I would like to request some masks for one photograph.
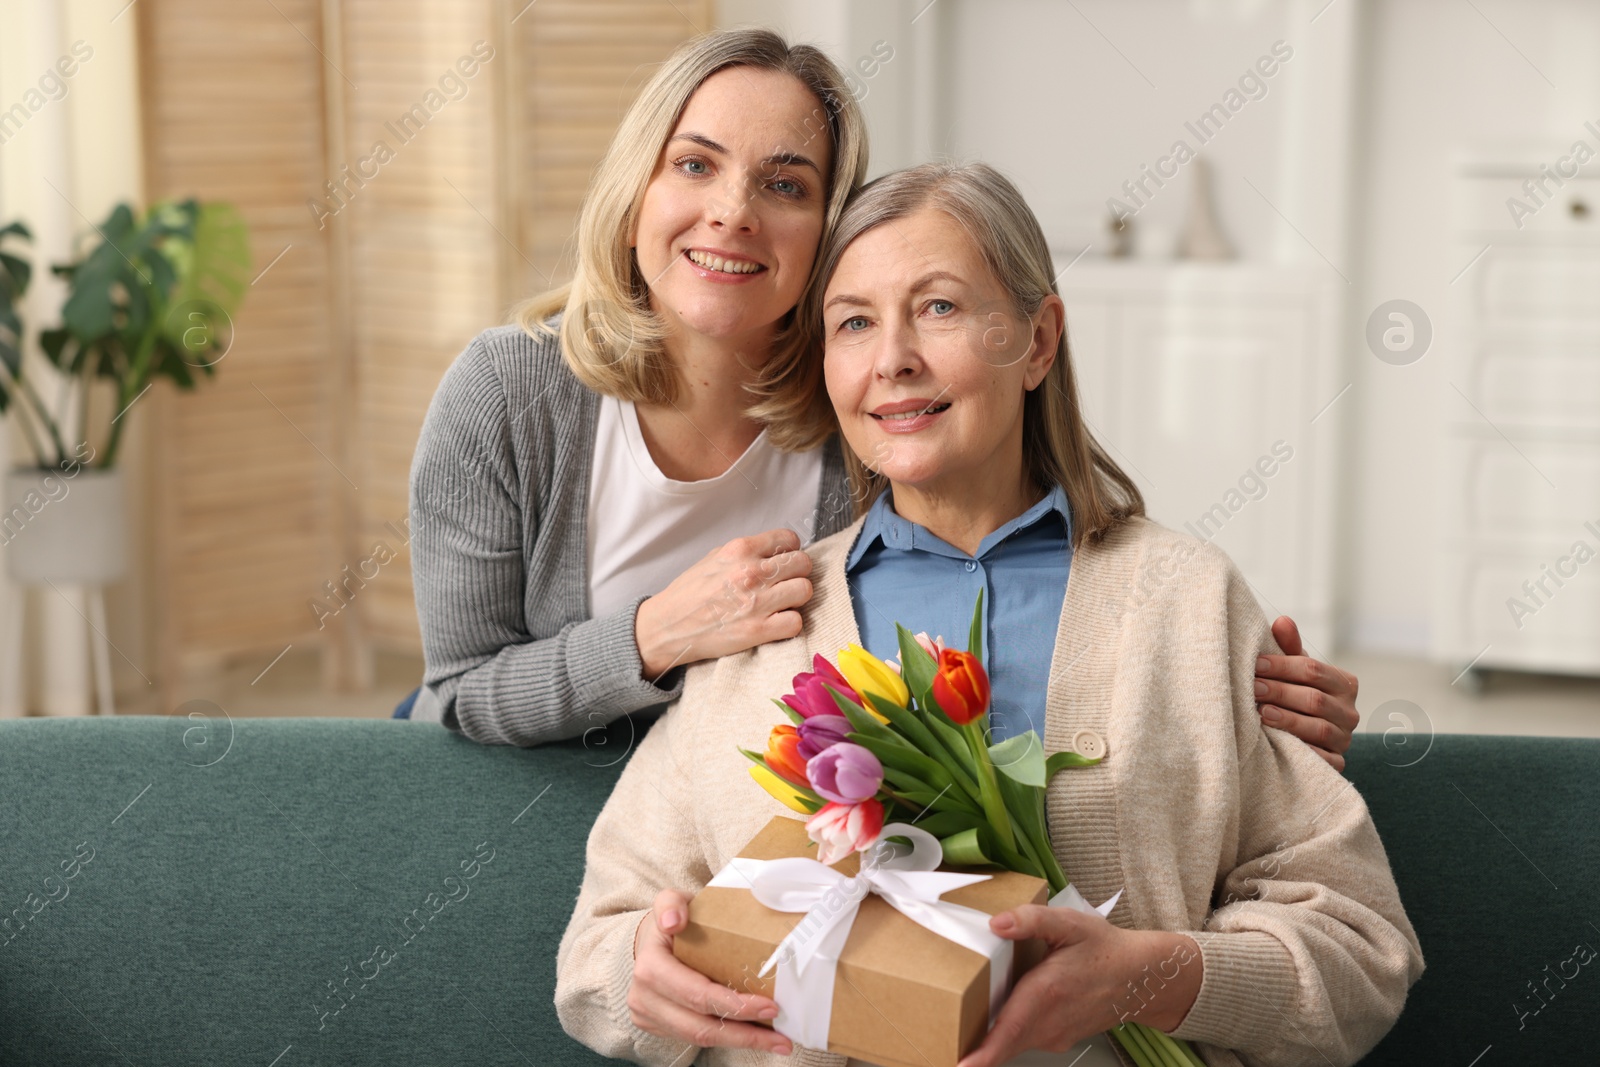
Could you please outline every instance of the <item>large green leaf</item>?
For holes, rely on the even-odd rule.
[[[13,379],[21,373],[23,323],[14,305],[25,295],[31,279],[32,268],[30,262],[12,254],[0,251],[0,363]],[[9,237],[15,237],[25,241],[31,238],[31,233],[22,222],[13,222],[0,229],[0,245]],[[0,412],[5,412],[9,400],[9,390],[0,386]]]
[[[11,378],[17,377],[21,367],[21,352],[15,341],[17,331],[7,328],[4,321],[9,312],[0,312],[0,363]],[[0,386],[0,411],[3,411],[6,398],[10,391]]]
[[[0,252],[0,298],[9,303],[21,298],[25,293],[31,280],[32,266],[29,261],[8,253]]]
[[[50,362],[59,368],[68,369],[63,367],[63,360],[66,347],[71,337],[71,333],[66,327],[40,331],[39,336],[40,347]]]
[[[1028,730],[989,747],[990,759],[999,772],[1026,786],[1042,788],[1046,785],[1046,763],[1041,743],[1036,732]]]
[[[197,338],[208,337],[211,348],[223,343],[231,333],[231,320],[249,287],[252,264],[247,226],[234,208],[225,202],[199,204],[194,222],[192,241],[174,241],[171,255],[177,267],[177,284],[171,294],[165,330],[167,341],[186,354],[193,365],[209,348],[198,351]]]
[[[76,269],[72,278],[72,290],[62,308],[63,323],[73,334],[86,343],[102,338],[115,330],[117,309],[115,286],[132,284],[137,289],[137,282],[133,267],[121,258],[118,249],[108,243],[94,250]]]

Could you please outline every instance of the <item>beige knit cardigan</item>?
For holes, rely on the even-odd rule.
[[[1140,518],[1075,551],[1052,659],[1044,741],[1047,753],[1069,748],[1078,730],[1095,730],[1105,739],[1107,756],[1095,767],[1060,772],[1050,782],[1047,803],[1051,841],[1067,875],[1091,902],[1125,891],[1109,919],[1120,927],[1190,931],[1201,946],[1203,988],[1176,1035],[1194,1042],[1208,1065],[1351,1064],[1372,1048],[1392,1025],[1424,966],[1420,945],[1404,911],[1380,840],[1359,792],[1301,741],[1260,724],[1252,689],[1257,654],[1277,651],[1267,622],[1242,576],[1216,547]],[[660,888],[698,892],[772,816],[789,812],[752,782],[738,746],[761,749],[771,725],[787,721],[772,703],[819,652],[829,656],[858,638],[844,560],[860,529],[859,523],[812,546],[814,591],[800,636],[691,668],[681,697],[643,739],[591,831],[583,886],[560,947],[555,1003],[565,1031],[603,1054],[653,1065],[775,1065],[784,1058],[745,1050],[705,1049],[647,1034],[632,1025],[627,1004],[634,932]],[[798,1048],[788,1063],[840,1067],[842,1056]]]

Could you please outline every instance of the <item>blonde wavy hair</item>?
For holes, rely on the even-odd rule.
[[[947,214],[966,231],[1021,318],[1035,315],[1048,295],[1057,295],[1050,252],[1037,219],[1016,187],[994,168],[982,163],[928,163],[879,177],[858,193],[826,240],[819,261],[820,280],[808,293],[801,314],[820,329],[825,288],[845,250],[862,234],[931,206]],[[1038,489],[1062,486],[1071,507],[1074,545],[1096,542],[1124,520],[1146,513],[1142,495],[1133,481],[1104,450],[1084,422],[1065,329],[1053,363],[1041,385],[1025,395],[1022,458]],[[888,478],[871,469],[841,441],[858,517],[888,488]]]
[[[679,372],[664,349],[665,327],[649,306],[647,287],[630,245],[641,203],[661,153],[690,97],[709,76],[736,65],[793,75],[815,95],[820,105],[806,121],[806,140],[826,133],[833,146],[823,230],[824,241],[866,176],[867,160],[866,123],[841,71],[822,51],[807,45],[793,45],[768,30],[746,29],[707,34],[683,44],[663,65],[627,111],[590,184],[578,219],[576,269],[572,283],[523,302],[514,312],[515,321],[529,334],[559,334],[563,356],[574,374],[593,391],[637,402],[664,403],[677,399],[682,384]],[[766,425],[769,440],[780,449],[803,452],[819,445],[837,426],[820,379],[820,364],[809,355],[821,342],[814,324],[791,311],[782,322],[770,356],[753,385],[748,415]],[[815,262],[804,293],[819,283]],[[558,327],[547,321],[561,314]]]

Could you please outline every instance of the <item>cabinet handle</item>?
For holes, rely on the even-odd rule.
[[[1590,213],[1590,209],[1584,201],[1580,199],[1573,199],[1569,205],[1569,212],[1573,218],[1582,220],[1587,219]]]

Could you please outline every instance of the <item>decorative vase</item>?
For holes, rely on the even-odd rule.
[[[1190,194],[1184,231],[1179,242],[1178,255],[1180,259],[1219,261],[1235,258],[1233,248],[1223,233],[1216,215],[1211,190],[1211,170],[1205,158],[1197,158],[1191,165]]]
[[[51,469],[22,468],[7,475],[4,498],[0,498],[0,543],[10,576],[21,584],[53,582],[105,585],[121,580],[127,572],[127,527],[123,472],[79,467],[72,473]]]

